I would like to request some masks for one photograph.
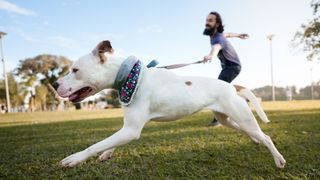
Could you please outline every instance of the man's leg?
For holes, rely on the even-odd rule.
[[[237,76],[240,72],[241,68],[241,66],[227,66],[225,67],[224,67],[219,75],[218,79],[222,80],[226,82],[231,83]],[[216,119],[214,116],[213,119],[208,125],[209,126],[220,126],[220,124]]]

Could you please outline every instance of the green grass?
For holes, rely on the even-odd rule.
[[[140,139],[116,149],[113,157],[110,161],[102,163],[96,161],[97,157],[93,157],[76,168],[66,169],[59,167],[58,162],[66,156],[79,151],[96,142],[101,140],[117,131],[122,125],[121,110],[57,112],[0,115],[0,179],[76,179],[93,179],[97,178],[106,179],[116,178],[123,179],[222,179],[276,179],[280,178],[287,179],[320,179],[320,108],[308,108],[282,110],[269,109],[267,113],[272,123],[264,124],[259,122],[264,132],[272,137],[277,147],[287,161],[286,167],[282,170],[277,169],[269,152],[265,146],[253,144],[248,137],[233,130],[222,127],[214,128],[206,126],[212,117],[211,112],[201,112],[174,122],[160,123],[152,122],[147,124],[143,131]]]

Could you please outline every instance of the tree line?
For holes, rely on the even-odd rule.
[[[320,99],[320,81],[317,81],[319,82],[313,83],[313,87],[310,85],[299,89],[295,86],[279,87],[275,87],[275,99],[278,100],[305,100],[316,99]],[[254,94],[258,97],[260,97],[262,101],[271,101],[272,99],[272,93],[271,86],[266,86],[262,87],[253,89]]]

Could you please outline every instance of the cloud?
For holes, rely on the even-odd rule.
[[[17,27],[10,27],[9,26],[8,31],[12,32],[28,42],[40,42],[41,40],[41,39],[34,36],[28,33]]]
[[[52,36],[45,38],[47,43],[53,44],[54,45],[58,47],[70,49],[76,48],[80,48],[79,43],[73,39],[63,36],[59,35],[55,36]]]
[[[163,29],[158,25],[150,25],[148,26],[139,28],[138,31],[140,33],[145,33],[154,32],[159,33],[163,32]]]
[[[20,29],[16,28],[12,28],[12,32],[13,31],[23,39],[29,43],[44,44],[56,47],[65,48],[69,49],[70,48],[78,47],[80,45],[74,39],[67,37],[59,35],[47,36],[40,36],[32,35]]]
[[[79,38],[79,40],[83,41],[85,43],[97,43],[103,40],[117,41],[122,40],[126,37],[123,35],[112,33],[97,33],[87,32],[83,32],[78,34]]]
[[[35,16],[36,14],[36,13],[32,11],[18,6],[5,0],[0,0],[0,9],[11,12],[23,15],[30,16]]]

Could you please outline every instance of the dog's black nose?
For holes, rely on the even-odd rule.
[[[58,82],[54,82],[52,85],[55,90],[57,90],[59,86],[59,83]]]

